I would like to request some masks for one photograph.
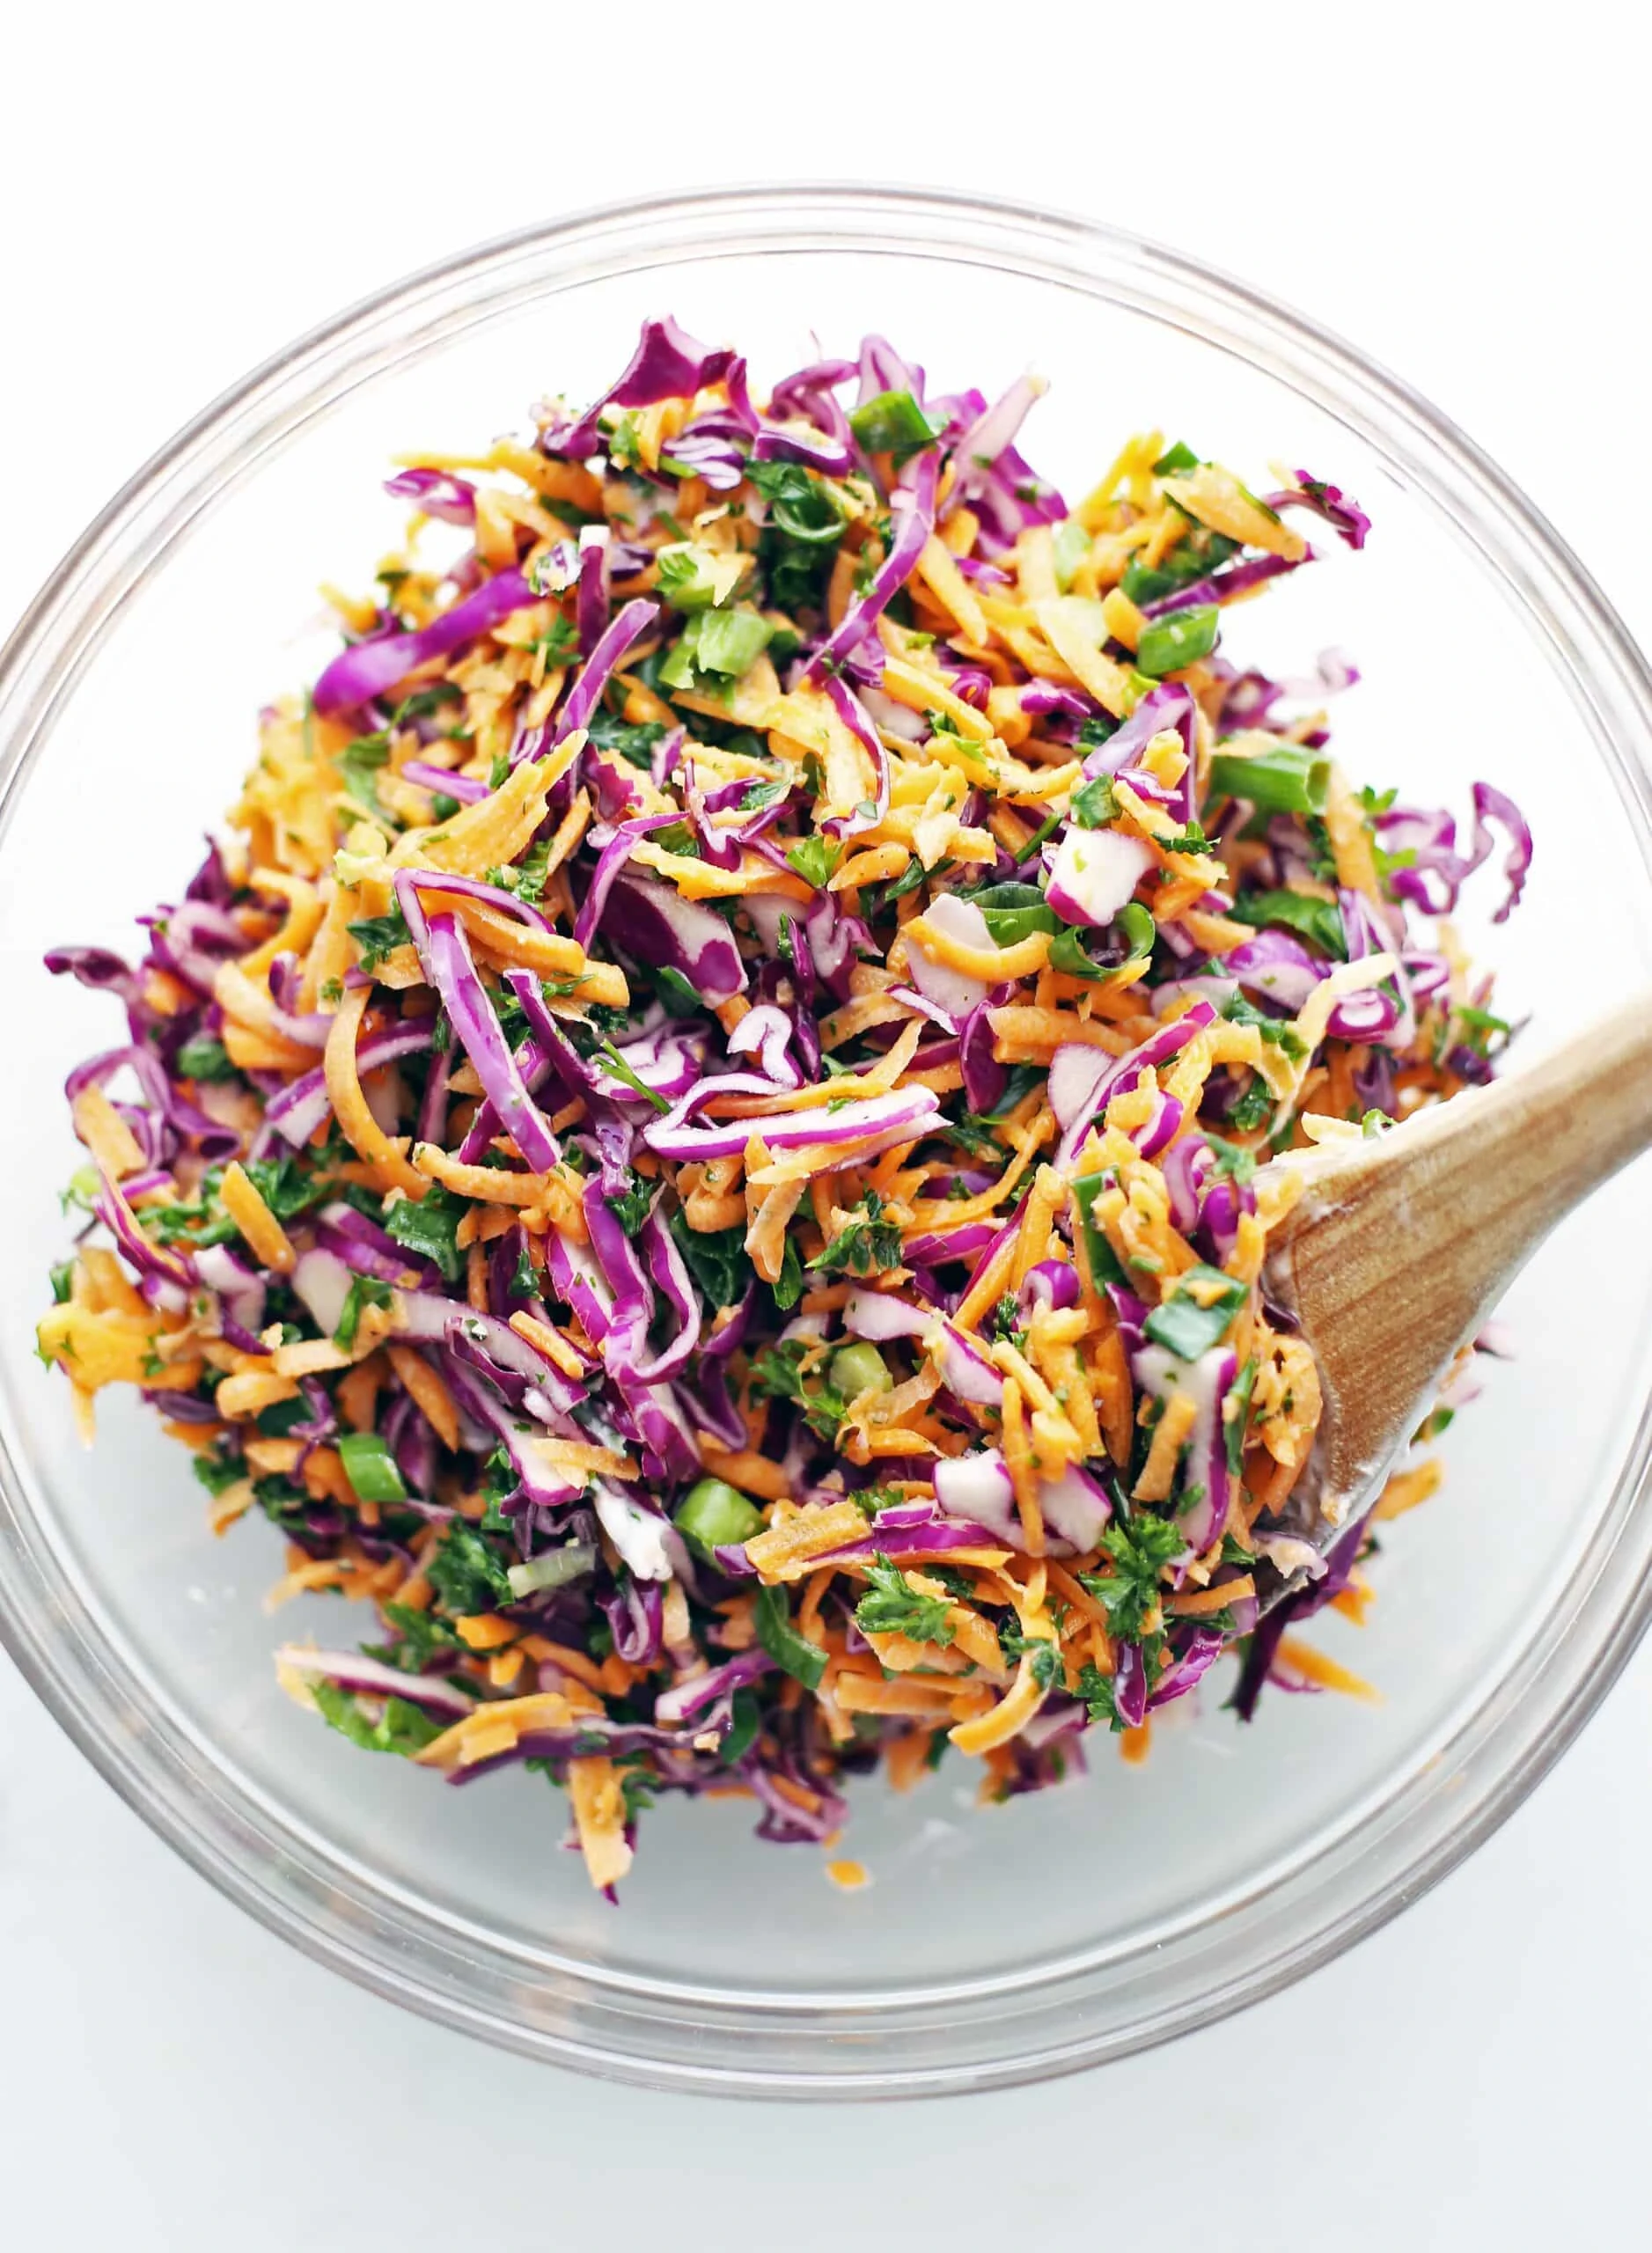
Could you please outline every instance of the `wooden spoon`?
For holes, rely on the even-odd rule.
[[[1558,1221],[1652,1141],[1652,994],[1637,1001],[1524,1073],[1463,1094],[1374,1139],[1325,1143],[1296,1159],[1308,1178],[1301,1199],[1273,1234],[1264,1281],[1267,1297],[1293,1316],[1318,1361],[1325,1405],[1313,1454],[1290,1510],[1291,1530],[1323,1551],[1368,1505],[1396,1457],[1410,1443],[1460,1346],[1477,1332],[1516,1273]]]

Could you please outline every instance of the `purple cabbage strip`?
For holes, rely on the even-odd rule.
[[[852,603],[840,625],[810,658],[804,677],[817,684],[823,675],[849,656],[875,627],[877,620],[910,575],[934,529],[936,493],[940,460],[931,446],[918,456],[911,484],[902,484],[892,496],[891,506],[899,525],[887,556],[879,567],[866,593]]]
[[[384,490],[393,498],[412,501],[422,515],[456,525],[468,527],[475,521],[476,489],[468,481],[447,471],[424,466],[407,467],[385,482]]]
[[[422,629],[377,635],[352,645],[329,664],[315,685],[312,701],[317,711],[326,716],[361,708],[397,686],[410,672],[482,635],[518,610],[532,605],[540,599],[519,571],[510,569],[485,580],[476,591]]]

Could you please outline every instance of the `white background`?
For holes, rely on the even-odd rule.
[[[1102,216],[1165,239],[1307,309],[1400,371],[1473,433],[1551,516],[1646,640],[1646,35],[1621,4],[1531,11],[1401,3],[1074,10],[882,5],[775,9],[284,4],[260,11],[159,4],[32,10],[7,28],[0,193],[0,628],[114,487],[200,405],[287,339],[363,292],[473,240],[609,196],[797,172],[966,187]],[[0,2239],[134,2253],[583,2242],[842,2247],[864,2234],[964,2253],[1027,2242],[1157,2243],[1190,2230],[1234,2249],[1545,2248],[1603,2231],[1644,2242],[1652,1657],[1643,1655],[1557,1774],[1465,1870],[1385,1932],[1289,1994],[1195,2040],[1047,2088],[938,2104],[809,2112],[642,2095],[494,2055],[358,1992],[286,1950],[179,1865],[90,1772],[0,1660]]]

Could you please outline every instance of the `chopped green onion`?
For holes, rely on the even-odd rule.
[[[1058,587],[1062,593],[1068,591],[1076,571],[1090,554],[1091,535],[1079,520],[1068,518],[1054,528],[1053,541],[1054,569]]]
[[[1131,961],[1151,955],[1157,936],[1157,928],[1150,910],[1138,903],[1129,901],[1119,912],[1114,921],[1129,949]]]
[[[1072,793],[1069,806],[1069,818],[1075,827],[1089,830],[1102,827],[1115,818],[1120,809],[1111,778],[1104,775],[1083,783]]]
[[[851,413],[848,422],[859,444],[870,454],[887,452],[899,456],[918,451],[932,444],[937,433],[908,390],[881,393]]]
[[[393,1504],[407,1501],[407,1486],[385,1441],[375,1433],[346,1433],[338,1439],[338,1450],[349,1484],[360,1501],[378,1504]]]
[[[999,947],[1010,947],[1039,932],[1055,934],[1062,928],[1056,912],[1041,900],[1036,906],[982,909],[990,938]]]
[[[1245,800],[1261,813],[1323,814],[1326,800],[1331,762],[1325,753],[1296,745],[1281,744],[1252,755],[1219,751],[1212,757],[1209,782],[1212,794]]]
[[[740,554],[724,554],[691,542],[663,547],[656,551],[658,592],[665,601],[686,614],[725,603],[738,583],[745,562]]]
[[[334,1337],[336,1343],[347,1352],[354,1348],[363,1312],[369,1305],[380,1309],[389,1308],[392,1297],[392,1287],[383,1281],[357,1273],[352,1279],[342,1304]]]
[[[1224,1429],[1225,1455],[1230,1473],[1237,1478],[1241,1470],[1245,1429],[1251,1399],[1259,1371],[1259,1361],[1254,1355],[1246,1361],[1228,1396],[1228,1404],[1234,1413],[1226,1416]]]
[[[1162,477],[1183,474],[1200,466],[1200,459],[1184,442],[1177,442],[1151,465],[1152,474]]]
[[[1093,960],[1085,949],[1080,932],[1076,928],[1062,927],[1053,939],[1047,959],[1049,967],[1061,974],[1099,981],[1108,974],[1103,966]]]
[[[703,1478],[694,1486],[675,1511],[673,1521],[679,1530],[709,1555],[715,1548],[742,1544],[760,1531],[763,1521],[757,1505],[745,1494],[719,1478]]]
[[[700,613],[701,622],[694,657],[699,669],[734,679],[743,677],[767,647],[775,630],[767,620],[751,611],[716,611]]]
[[[748,1688],[742,1688],[735,1692],[731,1703],[731,1725],[718,1748],[718,1757],[725,1765],[735,1766],[756,1739],[760,1725],[760,1708],[754,1692]]]
[[[887,1392],[893,1389],[893,1380],[876,1346],[862,1341],[842,1347],[833,1356],[829,1369],[829,1383],[849,1402],[866,1391]]]
[[[1098,1288],[1108,1283],[1124,1286],[1128,1281],[1107,1238],[1096,1220],[1093,1208],[1098,1197],[1112,1185],[1112,1178],[1104,1172],[1076,1178],[1072,1185],[1074,1205],[1080,1223],[1092,1280]]]
[[[1216,605],[1194,605],[1151,620],[1142,631],[1135,655],[1136,668],[1156,679],[1204,658],[1215,648],[1220,633],[1220,611]]]
[[[572,1544],[562,1548],[547,1551],[530,1561],[508,1567],[507,1576],[512,1595],[519,1600],[536,1593],[563,1586],[592,1572],[598,1554],[594,1544]]]

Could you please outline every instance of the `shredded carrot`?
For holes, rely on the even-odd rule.
[[[329,1030],[325,1053],[326,1082],[334,1113],[343,1134],[361,1157],[379,1169],[389,1185],[399,1189],[417,1201],[426,1195],[428,1180],[406,1162],[407,1141],[387,1137],[371,1114],[362,1090],[356,1064],[356,1046],[371,991],[360,987],[346,992]]]
[[[1363,1679],[1291,1635],[1281,1636],[1276,1653],[1276,1662],[1294,1670],[1321,1688],[1335,1691],[1368,1702],[1381,1702],[1380,1693]]]
[[[226,1209],[262,1265],[282,1274],[290,1273],[297,1262],[297,1252],[289,1237],[239,1161],[231,1162],[224,1172],[219,1193]]]
[[[85,1086],[76,1098],[71,1111],[76,1132],[106,1174],[116,1179],[138,1171],[144,1163],[143,1152],[129,1126],[98,1084]]]
[[[401,1383],[444,1445],[456,1452],[460,1443],[459,1412],[442,1375],[413,1347],[391,1342],[386,1348],[389,1362]]]

